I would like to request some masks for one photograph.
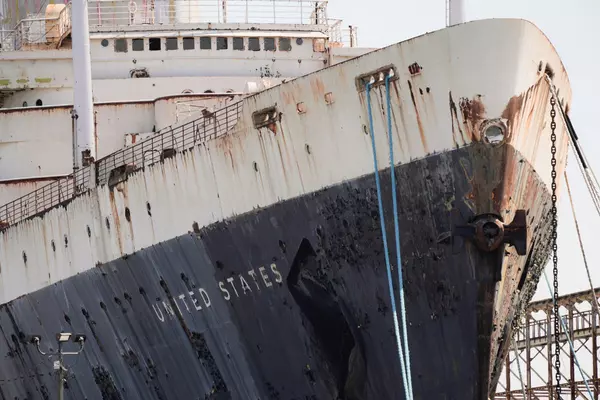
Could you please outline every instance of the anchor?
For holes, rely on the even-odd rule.
[[[453,228],[452,236],[459,236],[471,240],[481,251],[491,252],[497,249],[503,244],[508,244],[514,246],[518,255],[522,256],[527,254],[527,235],[526,214],[526,210],[517,210],[511,224],[504,224],[497,215],[491,214],[482,214],[474,217],[472,221],[465,225],[458,225]]]

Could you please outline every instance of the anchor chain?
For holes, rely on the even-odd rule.
[[[551,118],[551,162],[552,170],[551,174],[552,180],[551,186],[552,192],[551,198],[552,206],[551,210],[552,224],[552,240],[553,260],[554,312],[554,324],[555,360],[556,378],[556,390],[557,398],[561,400],[561,389],[560,382],[561,378],[560,369],[560,344],[559,340],[560,328],[560,319],[558,301],[558,265],[557,242],[557,198],[556,191],[557,187],[556,180],[557,175],[556,168],[556,124],[555,120],[556,112],[555,108],[556,102],[554,95],[552,95],[550,100],[551,108],[550,114]]]

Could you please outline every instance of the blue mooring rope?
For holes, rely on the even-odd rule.
[[[368,109],[368,113],[374,164],[374,168],[377,192],[380,221],[386,266],[388,283],[390,293],[395,332],[402,377],[404,382],[405,395],[407,400],[413,400],[412,383],[410,379],[410,374],[406,364],[410,365],[408,357],[408,346],[406,334],[406,328],[404,325],[405,338],[404,342],[407,350],[407,358],[404,357],[402,341],[399,327],[390,261],[385,224],[377,155],[375,142],[372,111],[371,106],[371,91],[372,81],[366,85],[366,90]],[[394,204],[394,210],[399,277],[400,281],[401,306],[402,320],[406,320],[405,315],[400,253],[399,248],[399,232],[397,220],[398,220],[395,187],[395,181],[393,165],[393,154],[390,150],[390,161],[392,164],[392,189]],[[389,80],[386,79],[389,136],[390,142],[390,148],[392,151],[391,136],[391,116],[390,111],[391,107],[389,89]]]
[[[409,349],[408,340],[405,303],[403,283],[401,252],[399,226],[399,218],[397,204],[397,197],[395,175],[395,169],[393,143],[391,108],[391,100],[389,82],[393,75],[389,74],[385,77],[387,111],[387,121],[389,149],[390,168],[394,218],[397,264],[398,275],[401,318],[401,322],[403,330],[403,334],[406,363],[406,372],[408,380],[409,391],[412,397],[413,392]]]

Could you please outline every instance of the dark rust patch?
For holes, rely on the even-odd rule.
[[[481,100],[481,96],[477,95],[474,99],[460,98],[459,105],[460,110],[463,117],[463,121],[470,136],[472,141],[480,141],[480,136],[478,130],[480,124],[485,118],[485,107]]]
[[[425,153],[427,154],[429,153],[428,146],[423,126],[416,101],[415,98],[410,80],[407,81],[408,84],[412,102],[414,107],[418,125],[421,140]]]
[[[456,128],[460,133],[460,137],[465,145],[467,141],[465,136],[464,136],[462,128],[461,128],[456,105],[453,99],[451,91],[449,91],[449,105],[451,114],[452,126],[453,144],[458,148],[458,144],[456,134]]]
[[[520,111],[523,104],[523,95],[519,95],[517,96],[513,96],[509,101],[506,107],[502,113],[501,117],[507,119],[509,122],[513,120],[519,111]]]

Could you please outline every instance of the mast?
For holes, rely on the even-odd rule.
[[[89,34],[88,5],[87,0],[73,0],[71,13],[72,25],[72,45],[74,80],[74,111],[73,115],[75,130],[75,141],[74,146],[76,146],[74,166],[80,168],[88,165],[96,159],[96,144],[94,130],[94,122],[90,46]]]
[[[463,23],[466,21],[464,10],[465,8],[465,0],[447,0],[447,10],[448,14],[447,19],[447,26],[451,26]]]

